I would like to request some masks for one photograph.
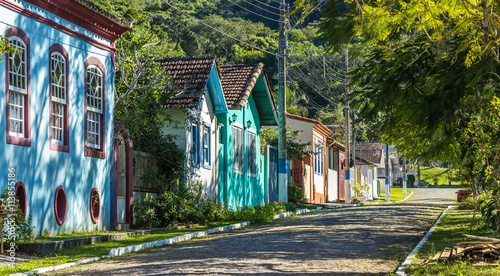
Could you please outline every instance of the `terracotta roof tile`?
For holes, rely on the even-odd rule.
[[[243,106],[247,100],[258,78],[262,72],[264,64],[259,63],[254,65],[231,65],[221,66],[221,72],[223,77],[221,82],[227,104],[229,108],[237,108]]]
[[[170,80],[174,86],[174,89],[179,89],[180,91],[177,96],[170,99],[166,102],[165,108],[191,108],[195,107],[204,91],[205,86],[213,66],[216,61],[216,57],[178,57],[176,58],[168,58],[159,61],[160,65],[165,69],[165,73],[170,76]]]
[[[365,142],[363,143],[356,143],[356,156],[357,156],[370,162],[377,163],[379,164],[382,163],[382,158],[383,152],[382,145],[381,143],[369,142]]]

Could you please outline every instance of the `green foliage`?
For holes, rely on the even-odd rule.
[[[9,38],[7,37],[0,36],[0,63],[4,61],[3,57],[5,55],[13,52],[13,48],[11,47],[9,41],[8,43]]]
[[[19,243],[30,242],[34,240],[34,235],[35,227],[31,226],[32,218],[31,216],[25,217],[22,211],[19,207],[19,199],[14,194],[14,188],[8,185],[0,197],[0,210],[3,214],[1,222],[3,225],[2,232],[3,230],[3,240],[6,245],[13,243]],[[11,202],[12,198],[15,202]]]
[[[458,184],[459,178],[460,178],[458,170],[454,170],[443,168],[435,168],[423,166],[421,166],[420,169],[421,180],[425,181],[429,183],[433,184],[436,182],[439,184],[448,184],[450,180],[454,183]]]
[[[408,178],[407,181],[408,187],[413,187],[415,183],[416,179],[415,175],[408,175],[407,178]]]
[[[294,203],[298,203],[303,201],[303,190],[301,185],[299,184],[288,183],[288,201]]]
[[[354,193],[354,197],[359,197],[364,196],[368,193],[370,186],[366,183],[362,183],[364,184],[357,184],[352,186],[352,188]]]
[[[291,126],[287,126],[287,159],[291,160],[296,156],[299,160],[303,160],[304,156],[311,156],[315,153],[306,149],[311,146],[311,142],[303,143],[296,137],[300,135],[300,131],[294,130],[290,130]],[[263,130],[261,133],[261,152],[263,155],[268,144],[269,145],[278,148],[278,131],[274,129],[270,128],[263,128]]]

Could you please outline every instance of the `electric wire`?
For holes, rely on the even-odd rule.
[[[250,5],[262,10],[268,13],[275,15],[280,16],[280,14],[275,12],[272,12],[266,9],[254,4],[247,0],[242,0],[245,2]]]
[[[247,42],[234,37],[212,26],[193,16],[178,8],[166,1],[162,2],[166,4],[176,10],[191,18],[192,19],[197,21],[203,25],[221,34],[241,43],[245,44],[250,47],[256,50],[278,57],[278,54],[265,50],[259,47],[253,45]]]
[[[274,21],[279,23],[281,21],[279,20],[264,16],[256,12],[254,12],[230,0],[227,1],[235,5],[248,12],[256,15],[268,20]]]
[[[280,11],[280,8],[275,7],[265,3],[257,0],[252,0],[254,1],[261,4],[277,10]]]

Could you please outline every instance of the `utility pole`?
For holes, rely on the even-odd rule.
[[[390,188],[389,181],[389,146],[390,145],[386,144],[386,149],[385,168],[385,199],[388,203],[389,199]]]
[[[348,85],[348,51],[347,46],[344,50],[345,60],[345,91],[344,104],[345,126],[345,166],[346,170],[345,171],[345,182],[344,187],[345,203],[350,204],[351,202],[351,195],[350,174],[350,153],[349,149],[350,144],[349,129],[350,124],[349,123],[349,105],[348,96],[349,92]]]
[[[404,195],[407,195],[407,183],[406,176],[407,178],[406,163],[406,157],[407,156],[403,155],[403,189]]]
[[[355,126],[356,114],[356,110],[353,110],[352,129],[353,138],[352,139],[352,150],[354,174],[353,179],[354,177],[354,185],[357,185],[358,178],[356,177],[358,176],[356,166],[356,133]]]
[[[285,11],[286,5],[285,0],[280,0],[279,38],[278,61],[278,127],[279,131],[278,146],[278,181],[279,201],[284,202],[288,202],[287,193],[287,177],[288,173],[287,162],[286,128],[286,58],[287,38],[285,30],[286,26],[285,21]]]
[[[417,187],[420,187],[420,163],[418,159],[417,161],[417,178],[418,182],[417,183]]]

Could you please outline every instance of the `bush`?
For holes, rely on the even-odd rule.
[[[34,241],[34,235],[35,227],[31,226],[32,216],[25,217],[22,210],[19,207],[19,200],[16,196],[15,199],[14,205],[15,210],[10,209],[12,206],[9,201],[13,194],[12,187],[7,187],[4,192],[0,197],[0,212],[9,214],[7,215],[3,215],[1,223],[3,224],[3,240],[5,244],[10,244],[10,242],[18,243],[29,242]],[[9,188],[11,188],[11,193],[9,196]]]
[[[133,204],[133,225],[142,228],[151,228],[160,227],[160,223],[158,218],[154,211],[156,204],[156,198],[149,198],[151,199],[139,200],[135,200]]]
[[[416,180],[415,175],[409,175],[407,176],[408,178],[408,183],[407,183],[410,188],[414,187],[415,182]]]
[[[302,202],[303,200],[303,190],[301,185],[300,184],[296,184],[288,183],[288,201],[291,202],[295,203]]]

